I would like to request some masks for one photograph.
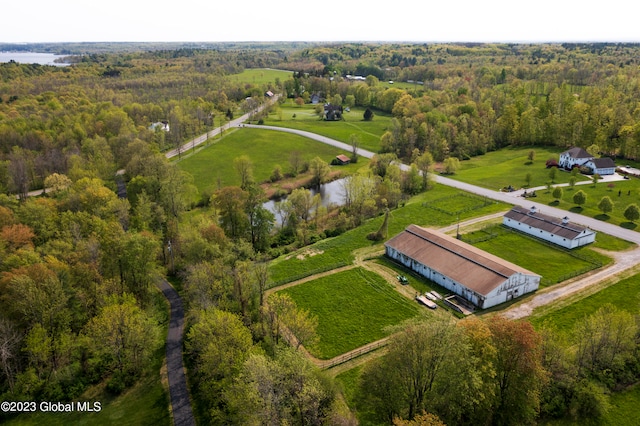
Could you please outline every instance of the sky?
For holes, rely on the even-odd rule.
[[[11,43],[52,42],[216,42],[239,41],[354,41],[451,42],[640,42],[640,2],[636,0],[538,0],[534,1],[500,0],[454,0],[342,1],[316,2],[312,1],[220,0],[114,0],[106,1],[84,0],[6,0],[0,9],[0,42]]]

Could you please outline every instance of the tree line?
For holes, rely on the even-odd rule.
[[[388,44],[367,48],[367,56],[352,58],[336,53],[325,66],[312,68],[317,56],[324,54],[321,49],[306,49],[307,68],[296,74],[294,80],[286,83],[285,88],[290,96],[302,96],[317,92],[328,100],[338,94],[344,101],[349,97],[354,105],[377,108],[395,116],[394,126],[383,136],[383,150],[407,160],[415,148],[429,151],[438,162],[450,156],[463,159],[507,146],[557,146],[561,148],[595,146],[602,155],[638,158],[638,112],[635,100],[638,95],[637,45],[485,45],[475,46],[453,45],[393,45],[396,53],[390,54]],[[375,64],[382,71],[366,73],[367,82],[353,82],[343,78],[364,63]],[[389,87],[379,82],[387,79],[412,83],[408,88]],[[423,63],[414,64],[412,60],[393,63],[398,52],[405,52]],[[354,46],[334,47],[338,52]]]
[[[537,332],[527,321],[511,321],[496,315],[488,319],[471,318],[458,321],[434,320],[410,324],[393,336],[386,355],[365,365],[359,381],[354,403],[366,421],[405,424],[507,425],[533,424],[538,420],[562,418],[580,422],[601,420],[611,409],[610,394],[637,382],[640,377],[640,329],[637,316],[606,304],[595,312],[576,321],[570,330],[561,331],[551,326],[544,326]],[[430,423],[404,423],[411,420],[423,418],[429,414]]]

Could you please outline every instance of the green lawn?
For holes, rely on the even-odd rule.
[[[329,359],[387,336],[386,327],[393,326],[428,311],[416,303],[402,296],[380,276],[360,267],[329,275],[282,291],[290,296],[300,308],[306,309],[318,317],[318,327],[319,343],[307,348],[313,355],[321,359]]]
[[[591,184],[576,185],[574,188],[567,187],[563,187],[563,196],[559,201],[555,200],[552,195],[552,191],[537,191],[536,201],[542,203],[573,212],[596,218],[603,221],[621,226],[628,229],[637,230],[637,223],[632,223],[625,219],[623,213],[628,205],[634,203],[640,205],[640,181],[637,177],[632,179],[612,182],[610,183],[600,182],[595,185]],[[613,211],[607,214],[603,214],[598,208],[599,201],[606,196],[610,197],[614,204]],[[579,190],[585,192],[587,196],[585,205],[580,206],[576,205],[573,201],[573,196]]]
[[[291,71],[262,68],[257,68],[253,69],[246,69],[241,73],[228,76],[229,80],[254,84],[259,85],[273,83],[278,79],[283,82],[288,79],[293,77],[293,72]]]
[[[266,125],[278,126],[297,129],[315,133],[347,143],[351,135],[355,134],[359,137],[362,148],[373,152],[378,152],[380,148],[380,138],[391,125],[392,116],[374,110],[374,118],[370,121],[363,121],[364,108],[353,107],[350,112],[344,112],[342,121],[324,121],[314,111],[315,106],[309,104],[301,106],[293,105],[289,101],[273,111],[265,121]]]
[[[405,206],[391,211],[388,227],[388,237],[392,237],[403,230],[410,224],[432,227],[442,227],[456,222],[458,210],[465,210],[458,214],[462,220],[472,217],[490,214],[499,211],[506,211],[508,207],[500,203],[487,201],[480,197],[472,196],[456,189],[442,185],[434,185],[433,189],[418,195],[409,200]],[[368,234],[379,229],[383,221],[383,216],[379,216],[366,222],[359,227],[348,231],[339,236],[320,241],[295,253],[280,257],[270,263],[270,271],[273,284],[278,285],[323,271],[350,264],[354,258],[354,250],[366,247],[378,246],[382,250],[383,242],[374,243],[366,238]],[[306,256],[302,259],[298,259],[295,255],[310,250],[317,254],[313,256]],[[438,210],[432,207],[443,206]]]
[[[484,230],[468,233],[462,237],[479,248],[542,276],[541,287],[549,286],[597,268],[602,265],[610,263],[611,259],[586,247],[578,248],[570,251],[547,244],[514,231],[509,231],[501,226],[489,228],[496,231],[495,236],[485,241],[473,242],[475,238],[479,239],[483,234],[488,235]]]
[[[240,184],[240,179],[234,168],[234,159],[243,155],[248,156],[253,164],[255,181],[260,182],[268,180],[276,165],[280,165],[284,174],[290,169],[289,160],[291,151],[298,151],[302,154],[302,158],[307,161],[318,156],[328,163],[339,154],[350,154],[336,148],[293,134],[248,128],[242,128],[228,134],[221,139],[216,141],[194,155],[185,155],[183,159],[178,162],[179,167],[193,175],[195,184],[200,192],[214,192],[218,187],[222,187]],[[332,166],[332,168],[339,167],[339,170],[354,170],[364,164],[360,162],[356,165],[342,166]]]
[[[546,160],[553,157],[557,160],[562,150],[558,149],[538,147],[528,147],[524,148],[506,148],[479,156],[461,162],[461,169],[452,178],[469,183],[495,190],[511,185],[516,188],[527,187],[526,175],[531,173],[531,180],[530,187],[544,186],[550,181],[549,170],[545,166]],[[569,183],[570,173],[558,171],[554,183]],[[533,162],[528,161],[528,154],[532,150],[536,153]],[[586,180],[586,178],[578,176],[578,180]]]

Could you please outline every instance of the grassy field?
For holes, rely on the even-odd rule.
[[[374,152],[378,152],[380,148],[380,138],[391,125],[391,116],[378,111],[374,111],[374,118],[370,121],[363,121],[364,109],[355,107],[343,114],[344,120],[331,122],[322,120],[314,111],[315,105],[309,105],[297,106],[288,101],[276,110],[265,120],[265,124],[270,125],[297,129],[315,133],[347,143],[352,134],[358,135],[362,148]]]
[[[368,270],[359,267],[333,274],[286,289],[281,291],[291,296],[300,308],[306,309],[318,317],[318,327],[319,343],[307,348],[314,356],[322,359],[329,359],[389,335],[385,327],[393,326],[428,311],[416,303],[402,296],[380,276]]]
[[[242,73],[230,75],[228,78],[233,81],[256,84],[257,85],[272,83],[275,83],[276,79],[283,81],[293,77],[293,72],[291,71],[262,68],[258,68],[254,69],[245,69]]]
[[[626,310],[633,314],[637,314],[640,309],[640,273],[622,280],[580,300],[576,300],[569,305],[558,309],[540,308],[534,311],[531,320],[532,324],[538,328],[543,326],[552,328],[561,331],[566,331],[571,330],[576,321],[581,319],[588,315],[592,314],[605,304],[610,303],[614,305],[619,309]]]
[[[374,243],[365,237],[370,233],[379,229],[383,221],[383,217],[379,216],[366,222],[359,227],[348,231],[339,236],[321,241],[292,254],[280,257],[270,263],[270,272],[273,283],[277,285],[317,273],[352,263],[355,250],[368,247],[383,247],[383,243]],[[458,210],[467,210],[460,213],[460,220],[507,210],[507,205],[486,200],[480,197],[461,195],[466,194],[456,189],[441,185],[435,185],[433,189],[418,195],[409,200],[406,205],[391,212],[388,227],[389,238],[400,232],[410,224],[432,227],[442,227],[456,222]],[[439,210],[432,208],[434,203],[441,207]],[[305,253],[313,253],[311,257]],[[460,208],[467,205],[467,209]]]
[[[461,169],[451,178],[495,190],[511,185],[516,188],[527,187],[526,174],[531,174],[530,187],[544,186],[550,181],[549,170],[545,166],[546,159],[553,158],[557,160],[562,150],[558,149],[537,147],[528,147],[524,148],[507,148],[492,152],[461,162]],[[556,184],[569,182],[570,174],[558,171],[555,180]],[[528,154],[532,150],[536,153],[533,162],[528,161]],[[578,180],[588,180],[584,177],[578,176]]]
[[[574,276],[580,275],[603,265],[611,263],[611,259],[587,247],[578,248],[571,251],[562,249],[517,232],[510,231],[500,225],[486,230],[474,231],[463,236],[464,240],[470,242],[475,246],[542,276],[541,287],[552,285]],[[484,237],[490,238],[483,241],[473,242]],[[488,234],[495,231],[493,235]]]
[[[298,151],[302,154],[302,158],[307,161],[318,156],[328,163],[338,154],[349,154],[338,149],[297,135],[266,130],[243,128],[230,133],[193,155],[186,155],[178,163],[179,167],[193,175],[195,184],[200,192],[214,191],[220,187],[240,184],[240,179],[234,168],[233,162],[235,158],[245,155],[249,157],[253,164],[254,170],[254,177],[259,183],[269,179],[276,165],[280,165],[283,173],[289,171],[289,158],[291,152]],[[365,163],[360,163],[346,166],[331,166],[345,171],[353,170]]]

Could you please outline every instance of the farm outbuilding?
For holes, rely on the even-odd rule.
[[[387,256],[463,298],[477,307],[485,309],[497,305],[538,289],[541,277],[534,273],[464,242],[442,233],[414,225],[410,225],[402,232],[385,243],[385,251]]]
[[[343,154],[341,154],[336,156],[336,160],[338,164],[342,165],[346,165],[350,163],[350,158]]]
[[[503,216],[503,224],[506,226],[556,244],[566,248],[571,249],[591,243],[595,241],[596,232],[586,227],[570,222],[568,217],[559,218],[541,213],[534,207],[527,209],[520,206],[515,206]]]

